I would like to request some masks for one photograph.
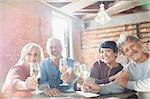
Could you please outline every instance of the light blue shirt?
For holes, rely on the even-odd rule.
[[[56,88],[61,91],[63,92],[67,92],[66,91],[71,89],[72,87],[73,89],[73,83],[71,83],[67,86],[60,86],[60,83],[61,85],[63,81],[60,79],[61,75],[61,74],[58,67],[54,66],[54,65],[51,60],[50,58],[47,58],[42,62],[40,70],[41,76],[39,81],[40,85],[42,84],[49,85],[50,88]],[[67,58],[67,62],[68,66],[69,67],[73,68],[73,63],[76,62],[72,59]]]
[[[129,80],[127,84],[127,89],[134,90],[138,92],[138,95],[139,99],[149,99],[150,97],[150,55],[149,53],[149,58],[145,61],[141,63],[130,62],[124,69],[124,70],[128,72],[129,76]],[[124,88],[118,85],[114,82],[108,84],[106,84],[101,87],[101,89],[100,94],[104,94],[119,93],[124,92],[125,90]]]

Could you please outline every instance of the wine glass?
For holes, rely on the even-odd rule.
[[[82,77],[84,79],[88,78],[90,76],[90,72],[87,68],[85,64],[74,63],[74,72],[77,77]]]
[[[76,62],[72,65],[74,65],[74,70],[73,68],[74,72],[74,73],[77,77],[77,79],[80,75],[82,71],[81,66],[80,68],[80,63],[78,62]]]
[[[40,76],[40,68],[38,62],[34,62],[36,63],[30,63],[30,75],[32,78],[33,76],[36,81],[37,81],[37,85],[35,91],[31,92],[34,94],[38,94],[42,92],[39,90],[38,89],[38,80]]]
[[[74,69],[73,69],[75,76],[76,74],[76,79],[74,81],[77,85],[76,84],[77,90],[80,90],[83,82],[83,80],[81,76],[82,68],[79,62],[75,62],[74,65]]]
[[[85,64],[81,64],[82,71],[80,76],[85,80],[90,77],[90,72]]]
[[[82,91],[82,85],[85,80],[90,76],[90,73],[85,64],[79,64],[78,62],[74,64],[74,72],[77,77],[76,79],[77,83],[77,87],[80,91],[80,88]]]
[[[66,72],[68,68],[67,59],[65,58],[61,58],[59,62],[59,69],[62,74]],[[59,85],[62,86],[67,86],[70,85],[64,82],[61,84]]]

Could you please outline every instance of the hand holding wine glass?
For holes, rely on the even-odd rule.
[[[59,64],[59,69],[62,74],[63,75],[68,69],[67,59],[65,58],[61,58]],[[70,85],[64,82],[61,84],[59,85],[62,86],[67,86]]]
[[[91,85],[89,84],[94,85],[95,83],[95,78],[91,78],[90,75],[90,71],[85,64],[82,64],[82,72],[81,76],[83,79],[82,88],[81,86],[81,91],[85,92],[88,91],[84,89],[86,88],[83,88],[85,83],[89,83],[87,84]]]
[[[90,75],[90,71],[88,69],[85,64],[79,64],[77,61],[74,65],[74,72],[77,77],[76,79],[77,83],[77,89],[81,90],[80,89],[82,90],[82,86],[84,81],[88,79]]]
[[[85,64],[83,64],[75,63],[74,66],[74,72],[77,77],[78,78],[82,78],[83,80],[89,77],[90,73],[90,72],[87,68]]]
[[[30,75],[32,79],[36,81],[36,88],[34,92],[32,93],[36,94],[40,93],[38,89],[38,80],[40,76],[40,68],[38,62],[34,63],[30,63]]]
[[[76,79],[73,81],[75,81],[77,90],[81,90],[81,87],[83,83],[83,78],[81,77],[82,69],[82,68],[79,62],[75,62],[74,65],[74,70],[73,68],[74,72],[75,76],[76,74]]]
[[[25,81],[25,85],[21,85],[24,87],[25,87],[26,90],[29,90],[27,89],[31,90],[35,90],[36,88],[37,83],[36,80],[32,77],[27,77],[27,79]]]
[[[37,62],[35,63],[30,63],[30,75],[31,77],[35,77],[36,80],[38,80],[40,72],[39,74],[40,70],[40,68],[38,63]]]

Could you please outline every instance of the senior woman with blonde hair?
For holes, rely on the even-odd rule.
[[[16,96],[27,96],[31,95],[31,92],[35,90],[37,85],[37,80],[33,77],[30,76],[31,63],[36,63],[41,64],[42,61],[44,57],[43,51],[42,49],[38,44],[31,42],[32,43],[28,43],[22,48],[21,53],[20,59],[18,61],[14,66],[12,66],[8,73],[4,84],[2,89],[2,93],[11,95]]]

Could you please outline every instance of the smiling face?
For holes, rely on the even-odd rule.
[[[141,47],[140,46],[140,42],[126,41],[122,47],[123,53],[129,58],[136,62],[140,60],[142,53]]]
[[[38,47],[32,47],[28,52],[26,56],[25,57],[25,63],[28,64],[38,62],[40,61],[40,51]]]
[[[49,40],[47,44],[47,51],[51,58],[55,59],[59,59],[61,56],[62,50],[63,50],[60,40],[54,38],[54,39]]]
[[[103,62],[107,64],[110,64],[115,62],[117,54],[113,52],[113,50],[109,48],[100,48],[100,52],[101,56]]]

